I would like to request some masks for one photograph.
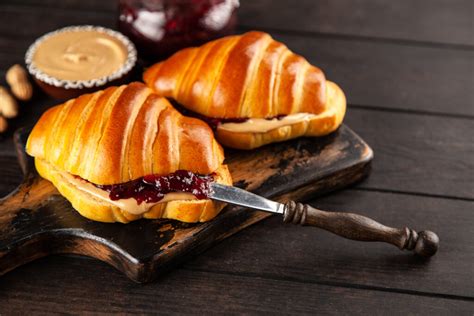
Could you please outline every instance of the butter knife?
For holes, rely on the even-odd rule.
[[[214,200],[220,201],[253,209],[283,215],[283,223],[289,223],[313,226],[318,227],[345,238],[360,241],[376,241],[389,243],[395,245],[401,250],[412,250],[416,254],[423,257],[431,257],[437,252],[439,245],[439,238],[434,232],[426,230],[417,233],[416,231],[407,227],[401,228],[394,228],[385,226],[367,217],[357,214],[341,212],[329,212],[317,209],[305,204],[290,201],[284,204],[273,201],[236,187],[222,185],[214,182],[211,184],[212,192],[210,198]]]

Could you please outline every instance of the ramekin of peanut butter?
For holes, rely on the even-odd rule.
[[[133,43],[120,33],[106,28],[86,25],[87,26],[71,26],[46,34],[38,39],[31,45],[26,54],[25,61],[29,72],[44,91],[55,98],[71,98],[86,92],[92,92],[110,84],[122,82],[136,64],[137,54]]]

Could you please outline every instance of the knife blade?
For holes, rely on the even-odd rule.
[[[236,187],[223,185],[213,182],[211,186],[213,192],[210,197],[211,199],[220,201],[232,204],[246,207],[258,210],[279,214],[283,214],[284,210],[284,204],[273,201],[252,193]]]

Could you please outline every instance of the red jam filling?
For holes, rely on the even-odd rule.
[[[139,205],[143,202],[148,203],[155,203],[160,201],[167,193],[176,192],[192,193],[197,199],[208,199],[212,193],[211,184],[214,180],[213,175],[199,175],[189,171],[183,170],[179,170],[166,176],[154,175],[148,175],[125,183],[110,185],[101,185],[93,184],[97,187],[108,192],[111,200],[134,198]]]
[[[182,114],[186,116],[191,117],[197,118],[207,123],[214,132],[219,125],[226,123],[241,123],[245,122],[251,118],[219,118],[209,117],[192,111],[185,108],[178,103],[174,101],[172,101],[173,106]],[[264,119],[271,120],[276,119],[280,120],[287,115],[278,115]]]

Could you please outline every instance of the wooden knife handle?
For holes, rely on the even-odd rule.
[[[358,214],[339,212],[328,212],[317,209],[305,204],[290,201],[284,205],[283,222],[288,223],[315,226],[331,232],[345,238],[362,241],[376,241],[389,243],[394,245],[403,250],[412,250],[418,255],[425,257],[431,257],[437,252],[439,245],[439,238],[433,231],[422,231],[417,233],[415,230],[408,228],[394,228],[385,226],[367,217]]]

